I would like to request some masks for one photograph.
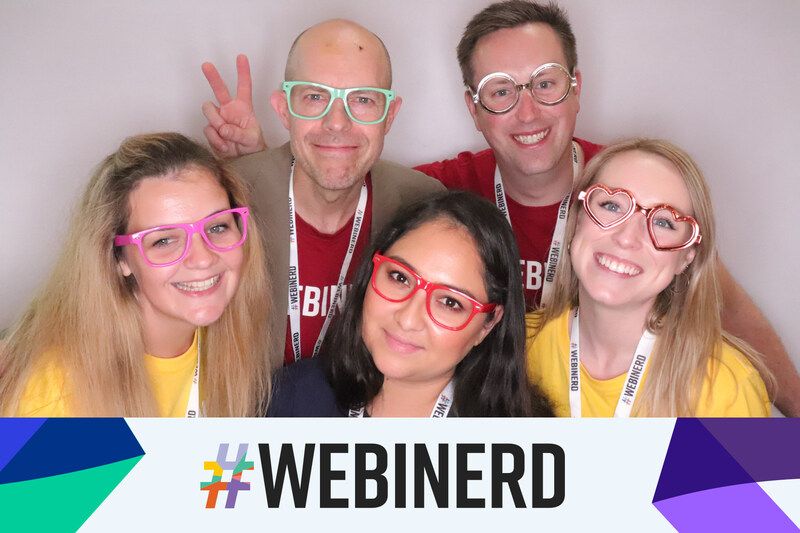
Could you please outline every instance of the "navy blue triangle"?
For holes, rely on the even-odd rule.
[[[653,500],[653,503],[677,496],[714,488],[753,482],[752,478],[697,419],[677,419]]]
[[[123,418],[73,419],[59,419],[53,418],[46,421],[0,472],[0,483],[7,483],[23,481],[67,473],[112,463],[144,455],[144,452]]]

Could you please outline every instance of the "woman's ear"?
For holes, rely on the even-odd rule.
[[[677,270],[675,273],[676,276],[684,272],[693,261],[696,255],[696,250],[693,246],[689,251],[688,249],[683,261],[679,262]]]
[[[124,258],[118,259],[117,265],[119,273],[124,277],[128,277],[128,276],[132,275],[132,271],[129,266],[127,262]]]
[[[479,330],[476,342],[474,344],[475,347],[480,344],[484,339],[492,330],[495,326],[502,318],[504,311],[503,305],[498,305],[494,310],[492,319],[488,321],[485,321],[481,329]]]

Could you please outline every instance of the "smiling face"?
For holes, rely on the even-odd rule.
[[[347,116],[342,100],[336,100],[327,115],[317,120],[298,119],[289,113],[287,100],[283,91],[275,91],[271,98],[272,105],[290,134],[292,152],[296,159],[296,176],[300,179],[309,178],[317,188],[327,191],[336,191],[349,189],[359,184],[382,153],[384,139],[401,104],[401,99],[397,98],[391,102],[386,119],[382,123],[366,125],[355,123]],[[363,28],[347,21],[329,21],[307,30],[297,42],[287,65],[287,79],[314,82],[337,88],[370,87],[389,89],[391,76],[387,56],[379,40]]]
[[[642,213],[636,212],[622,224],[606,230],[600,229],[581,208],[579,212],[576,230],[570,246],[570,255],[574,271],[580,283],[580,298],[583,303],[587,299],[600,304],[615,307],[629,306],[650,309],[659,293],[692,262],[696,252],[695,247],[677,251],[657,251],[650,238],[645,217]],[[615,156],[600,170],[595,181],[612,189],[623,188],[631,192],[639,205],[646,207],[667,203],[684,215],[694,215],[690,195],[682,177],[674,165],[662,157],[638,151],[628,151]]]
[[[575,73],[579,85],[558,105],[548,106],[536,102],[528,89],[523,91],[516,106],[506,113],[497,115],[489,113],[478,104],[473,103],[471,95],[465,93],[465,101],[477,128],[482,133],[493,150],[506,179],[522,180],[536,175],[553,171],[559,164],[568,166],[571,142],[579,109],[580,73]],[[476,88],[481,79],[489,73],[504,72],[514,78],[518,84],[527,83],[533,71],[542,64],[554,62],[567,67],[567,63],[560,40],[552,27],[542,23],[535,23],[496,31],[481,38],[475,48],[472,60],[474,75],[471,87]]]
[[[242,246],[222,253],[209,249],[199,233],[193,235],[188,253],[180,263],[165,267],[153,267],[148,265],[136,246],[124,246],[119,264],[122,275],[135,277],[137,287],[137,300],[141,308],[145,326],[173,332],[177,335],[216,322],[237,290],[244,254]],[[125,231],[129,234],[162,225],[193,222],[230,207],[228,195],[208,170],[190,166],[175,175],[146,178],[139,183],[128,198],[130,217]]]
[[[425,291],[419,290],[408,300],[396,303],[385,300],[369,285],[365,295],[362,320],[362,338],[376,366],[386,379],[408,382],[440,382],[451,378],[456,367],[472,348],[481,342],[504,313],[501,305],[496,308],[492,319],[487,322],[487,314],[477,314],[464,329],[457,331],[447,330],[435,324],[427,313]],[[404,235],[385,251],[384,255],[407,265],[419,275],[432,283],[443,284],[459,290],[481,302],[488,303],[484,277],[484,267],[473,240],[466,230],[449,221],[435,220],[426,223]]]

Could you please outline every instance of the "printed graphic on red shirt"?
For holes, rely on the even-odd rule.
[[[323,234],[296,214],[298,245],[301,356],[305,358],[311,356],[328,312],[331,301],[335,295],[336,285],[349,243],[353,224],[353,217],[334,234]],[[357,269],[370,237],[372,213],[372,199],[370,178],[367,183],[369,193],[363,221],[360,229],[359,236],[335,313],[341,313],[353,275]],[[290,364],[294,362],[291,338],[291,327],[288,315],[288,300],[287,303],[287,316],[286,339],[284,355],[285,364]]]

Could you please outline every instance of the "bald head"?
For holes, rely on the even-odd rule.
[[[391,65],[388,51],[380,38],[355,22],[343,19],[332,19],[313,26],[302,32],[295,40],[288,55],[285,72],[285,80],[297,80],[316,81],[314,72],[308,72],[306,66],[310,57],[326,56],[333,60],[345,62],[355,59],[373,64],[378,73],[382,88],[390,88],[392,82]]]

